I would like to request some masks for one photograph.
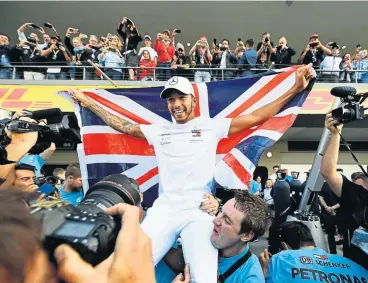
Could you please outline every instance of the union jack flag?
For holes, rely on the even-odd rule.
[[[150,207],[160,192],[158,171],[154,150],[146,141],[119,133],[108,126],[97,116],[89,110],[74,104],[77,117],[79,122],[83,144],[78,145],[78,153],[85,190],[104,177],[111,174],[122,173],[137,180],[144,195],[144,204]],[[274,144],[293,124],[311,88],[294,96],[275,116],[264,123],[221,141],[217,149],[217,163],[214,178],[217,183],[223,187],[238,189],[248,189],[253,172],[263,152]],[[204,116],[214,118],[230,118],[250,113],[277,99],[294,85],[296,68],[294,67],[253,76],[248,78],[226,81],[206,83],[194,83],[193,87],[198,102],[194,111],[195,117]],[[112,113],[134,123],[145,124],[162,123],[173,123],[172,118],[168,110],[166,101],[161,99],[159,95],[164,87],[152,87],[148,88],[129,88],[85,90],[84,93],[97,104]],[[202,134],[197,132],[192,135]]]

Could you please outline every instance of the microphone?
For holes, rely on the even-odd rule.
[[[36,120],[47,119],[54,117],[61,117],[62,115],[62,113],[60,109],[58,108],[50,108],[52,109],[48,109],[33,111],[30,116],[31,118]]]
[[[343,98],[350,96],[352,96],[356,95],[357,91],[355,88],[348,86],[338,86],[340,87],[336,87],[332,88],[330,92],[333,96]]]

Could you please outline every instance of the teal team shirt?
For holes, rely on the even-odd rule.
[[[35,174],[38,178],[41,174],[41,169],[45,163],[45,162],[41,157],[40,155],[26,155],[17,163],[22,164],[27,164],[35,167]]]
[[[368,283],[368,272],[364,268],[350,260],[341,256],[326,253],[325,251],[319,248],[309,249],[306,248],[298,250],[291,250],[283,251],[273,256],[272,256],[268,271],[266,278],[267,283],[275,282],[280,283],[305,283],[309,282],[344,283]]]

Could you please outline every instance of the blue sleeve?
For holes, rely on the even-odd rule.
[[[36,163],[38,164],[39,168],[42,168],[44,166],[45,162],[41,157],[42,156],[38,155],[36,157]]]
[[[272,283],[274,282],[272,276],[273,271],[272,268],[273,270],[272,259],[268,266],[268,270],[265,280],[266,283]]]
[[[241,279],[237,281],[233,282],[240,283],[260,283],[265,282],[265,280],[261,266],[258,259],[255,255],[251,255],[253,256],[249,259],[249,264],[247,264],[245,268],[241,270]]]

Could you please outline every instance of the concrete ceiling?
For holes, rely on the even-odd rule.
[[[296,127],[292,127],[285,133],[281,139],[283,141],[319,141],[323,132],[323,128],[316,128]],[[368,144],[368,130],[365,128],[345,128],[342,133],[344,138],[349,141],[367,141]]]

